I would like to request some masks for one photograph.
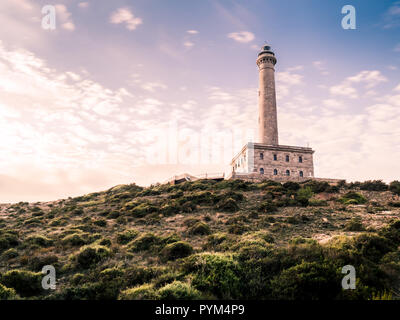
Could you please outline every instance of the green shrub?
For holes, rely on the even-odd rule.
[[[48,247],[52,245],[53,245],[54,241],[42,235],[33,235],[26,238],[25,242],[31,244],[36,245],[42,247]]]
[[[197,289],[203,292],[207,292],[213,294],[219,299],[234,299],[239,297],[241,293],[241,283],[239,265],[234,261],[232,257],[227,255],[219,254],[202,253],[202,254],[193,255],[185,259],[182,267],[185,272],[193,274],[193,278],[192,285]]]
[[[188,255],[192,254],[193,250],[192,246],[189,244],[183,241],[177,241],[179,242],[174,242],[166,245],[163,249],[160,254],[162,261],[177,260],[175,259],[187,257]]]
[[[271,287],[273,299],[288,300],[333,300],[342,291],[340,284],[342,276],[333,266],[325,263],[307,262],[303,262],[300,264],[285,270],[278,276],[271,280]]]
[[[240,235],[249,230],[249,228],[245,225],[242,223],[234,223],[230,225],[228,229],[228,232],[232,234]]]
[[[312,180],[303,184],[304,188],[309,187],[311,188],[312,192],[316,193],[329,192],[331,187],[328,182],[324,181],[320,181]]]
[[[8,259],[12,259],[17,257],[19,255],[17,250],[15,248],[11,248],[3,252],[2,257],[3,257],[8,260]]]
[[[397,181],[392,181],[389,186],[389,190],[395,194],[400,195],[400,181],[399,181],[395,180]]]
[[[45,254],[36,254],[29,256],[27,260],[27,264],[31,270],[38,272],[42,270],[43,266],[48,265],[54,265],[58,262],[58,258],[56,255],[47,253]]]
[[[340,202],[344,204],[363,204],[367,202],[367,199],[362,195],[358,193],[354,192],[349,192],[347,193],[339,199],[338,198],[339,202]]]
[[[271,201],[265,201],[260,204],[258,208],[259,211],[265,213],[272,213],[277,212],[277,208],[276,204]]]
[[[210,228],[206,223],[202,222],[198,222],[188,229],[188,233],[190,234],[197,235],[207,235],[211,233]]]
[[[289,191],[296,191],[300,189],[300,184],[295,182],[290,181],[283,183],[283,187]]]
[[[170,283],[158,290],[159,299],[162,300],[191,300],[200,299],[200,292],[197,290],[193,288],[188,284],[180,281],[175,281],[171,283]]]
[[[97,219],[99,220],[95,220],[93,223],[98,226],[101,227],[106,227],[107,225],[107,221],[104,219]]]
[[[129,287],[140,285],[149,282],[159,274],[159,270],[155,268],[150,267],[136,266],[132,266],[126,269],[125,268],[124,279],[124,283]]]
[[[296,199],[300,205],[305,206],[306,206],[309,204],[309,200],[313,195],[313,188],[309,186],[307,186],[298,190],[296,195]]]
[[[0,231],[0,252],[4,251],[5,250],[18,245],[19,244],[19,240],[16,234],[6,231],[4,232]]]
[[[29,297],[39,295],[42,291],[41,281],[43,275],[40,273],[35,273],[30,271],[22,270],[10,270],[5,273],[2,277],[1,282],[4,285],[9,288],[13,288],[20,296],[25,297]]]
[[[83,247],[77,255],[76,258],[78,265],[84,268],[89,268],[94,265],[101,261],[109,256],[110,256],[111,252],[107,247],[101,246],[92,246],[88,247]]]
[[[361,234],[354,238],[354,246],[358,252],[361,256],[373,261],[377,262],[387,253],[395,250],[395,245],[389,240],[379,235],[364,233],[366,234]]]
[[[157,236],[152,233],[145,233],[140,235],[134,240],[129,244],[129,250],[133,252],[136,252],[148,250],[155,247],[159,245],[161,241],[161,238]]]
[[[16,293],[14,289],[10,288],[8,288],[0,283],[0,300],[12,300],[16,299]]]
[[[75,246],[81,246],[86,244],[88,242],[81,236],[83,235],[78,233],[74,233],[66,236],[61,240],[62,244],[66,245]]]
[[[217,209],[224,211],[231,212],[235,212],[239,210],[239,207],[236,202],[233,198],[227,198],[225,199],[224,199],[217,204]]]
[[[133,229],[130,229],[126,230],[117,234],[117,243],[122,244],[126,244],[136,238],[139,233],[137,230]]]
[[[324,200],[314,199],[309,199],[308,204],[310,206],[316,206],[314,207],[321,206],[328,206],[328,202]]]
[[[122,291],[118,298],[120,300],[155,300],[159,299],[159,297],[153,286],[149,284],[143,284],[143,285],[129,289]]]
[[[359,187],[361,190],[376,191],[384,191],[388,190],[388,185],[381,180],[372,180],[374,181],[369,180],[369,181],[362,182]]]
[[[134,217],[143,217],[151,213],[159,211],[158,210],[156,206],[146,203],[142,203],[138,205],[131,209],[131,212]]]
[[[344,228],[345,231],[364,231],[365,229],[365,228],[362,223],[360,219],[353,218],[353,219],[347,222]]]
[[[171,203],[167,203],[161,206],[160,211],[164,216],[170,216],[176,214],[180,212],[180,208],[177,203],[173,202],[169,202]]]

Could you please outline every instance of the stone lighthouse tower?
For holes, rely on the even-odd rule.
[[[258,137],[256,143],[251,142],[247,143],[231,161],[231,178],[242,179],[254,181],[258,181],[268,179],[279,181],[303,181],[314,177],[313,154],[315,151],[308,147],[280,145],[278,141],[277,114],[277,109],[275,85],[275,67],[277,60],[274,53],[269,45],[264,45],[258,54],[256,62],[259,70],[258,112],[259,113],[258,122]]]
[[[263,45],[256,61],[259,71],[259,80],[258,103],[259,118],[258,119],[258,143],[269,145],[278,145],[277,111],[276,106],[275,75],[274,77],[275,70],[274,67],[277,61],[274,52],[271,51],[271,47],[267,45]]]

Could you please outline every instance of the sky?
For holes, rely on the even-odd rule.
[[[256,138],[258,74],[256,59],[261,46],[267,41],[277,56],[276,77],[279,138],[282,145],[309,146],[314,149],[315,176],[359,181],[379,179],[389,182],[400,178],[400,2],[383,0],[364,1],[280,0],[223,1],[211,0],[194,1],[174,0],[57,0],[53,3],[39,0],[1,0],[0,5],[0,172],[0,202],[48,201],[107,189],[118,184],[131,183],[146,186],[185,172],[192,174],[218,173],[227,171],[230,160],[248,142]],[[351,4],[355,9],[356,29],[344,29],[342,7]],[[41,11],[49,5],[55,8],[55,29],[47,28],[49,11]]]

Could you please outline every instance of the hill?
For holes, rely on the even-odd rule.
[[[253,183],[236,180],[223,181],[199,180],[175,185],[159,185],[143,188],[134,184],[117,186],[105,191],[52,202],[6,204],[0,205],[0,299],[238,299],[364,299],[399,298],[400,262],[400,183],[395,181],[389,186],[380,181],[370,181],[362,183],[341,183],[336,187],[323,182],[309,181],[300,184],[291,182],[283,184],[275,182]],[[341,271],[344,265],[353,265],[357,272],[357,289],[344,291],[340,285],[344,275]],[[52,265],[56,268],[57,290],[43,290],[41,284],[43,265]]]

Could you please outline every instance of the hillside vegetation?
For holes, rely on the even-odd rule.
[[[362,183],[341,183],[335,187],[323,182],[309,181],[301,184],[290,182],[283,184],[273,182],[253,183],[236,180],[224,181],[201,180],[177,185],[159,185],[143,188],[134,184],[117,186],[105,191],[52,202],[6,204],[0,205],[0,299],[391,299],[398,299],[400,294],[400,182],[395,181],[388,185],[380,181],[370,181]],[[41,269],[46,265],[54,265],[58,282],[56,290],[43,290]],[[353,265],[357,273],[356,290],[343,290],[340,284],[344,275],[341,271],[344,265]]]

